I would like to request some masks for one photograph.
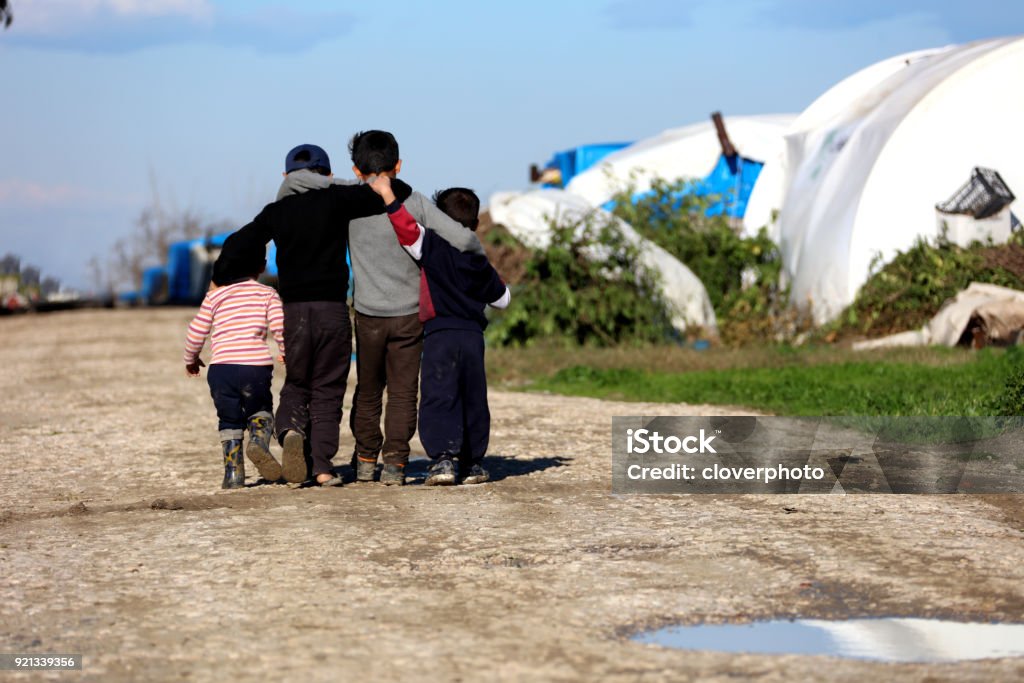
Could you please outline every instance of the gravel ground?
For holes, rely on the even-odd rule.
[[[798,680],[987,681],[1024,679],[1024,659],[1003,659],[945,665],[885,664],[811,656],[762,656],[678,651],[629,641],[635,630],[671,623],[722,622],[781,616],[831,617],[896,615],[1018,622],[1024,617],[1024,504],[1019,496],[617,496],[610,494],[610,423],[615,414],[735,414],[727,408],[695,405],[630,404],[492,390],[492,484],[444,489],[356,484],[329,490],[263,484],[236,491],[219,491],[221,467],[212,405],[205,382],[186,379],[178,358],[189,309],[91,311],[0,318],[0,652],[83,653],[83,672],[5,674],[10,680],[476,680],[527,681]],[[352,439],[344,429],[340,463],[346,461]]]

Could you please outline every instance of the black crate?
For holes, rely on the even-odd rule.
[[[980,219],[992,216],[1014,201],[1015,197],[996,170],[979,167],[974,167],[969,181],[956,191],[950,199],[936,205],[936,209],[946,214],[965,214]]]

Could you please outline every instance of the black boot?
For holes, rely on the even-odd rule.
[[[222,441],[225,471],[222,489],[231,489],[244,487],[245,474],[244,469],[244,461],[242,457],[242,439],[230,439]]]
[[[249,433],[249,440],[246,450],[246,455],[256,467],[261,477],[269,482],[276,482],[282,478],[282,468],[270,451],[270,443],[273,433],[273,417],[268,413],[260,413],[250,417],[248,421]]]

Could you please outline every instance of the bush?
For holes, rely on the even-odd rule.
[[[487,332],[488,341],[500,345],[530,345],[541,339],[553,340],[558,343],[606,346],[663,342],[674,334],[666,304],[660,292],[657,275],[639,264],[637,247],[626,240],[613,221],[602,222],[592,218],[577,223],[553,224],[550,245],[546,249],[534,251],[526,264],[523,282],[515,289],[510,307],[502,314],[498,314]]]
[[[614,213],[631,225],[642,235],[659,245],[691,269],[704,284],[717,317],[722,341],[734,345],[755,341],[788,339],[809,327],[809,322],[788,305],[788,291],[780,285],[782,262],[780,252],[763,227],[754,237],[742,237],[730,224],[726,216],[706,216],[706,210],[713,197],[700,198],[686,192],[688,182],[684,181],[669,182],[656,178],[650,191],[635,201],[633,188],[628,188],[615,197]]]
[[[1008,369],[1004,382],[1003,392],[992,403],[991,414],[1003,416],[1024,416],[1024,351],[1015,346],[1007,349],[1006,353]]]
[[[833,337],[854,336],[878,337],[919,328],[934,316],[945,302],[974,281],[990,283],[1020,289],[1024,283],[1015,269],[1021,247],[1016,244],[998,246],[976,244],[966,249],[941,238],[933,245],[920,237],[910,249],[898,253],[894,259],[880,268],[877,257],[871,268],[873,274],[861,288],[852,304],[845,309],[835,321],[821,331]]]

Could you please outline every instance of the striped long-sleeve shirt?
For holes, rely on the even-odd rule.
[[[197,314],[188,327],[185,346],[184,361],[186,365],[193,363],[198,357],[208,336],[211,340],[212,357],[209,364],[230,364],[255,366],[272,365],[273,361],[266,342],[268,330],[272,334],[281,353],[284,354],[283,326],[283,311],[280,297],[274,289],[250,279],[242,282],[225,286],[207,293]]]

